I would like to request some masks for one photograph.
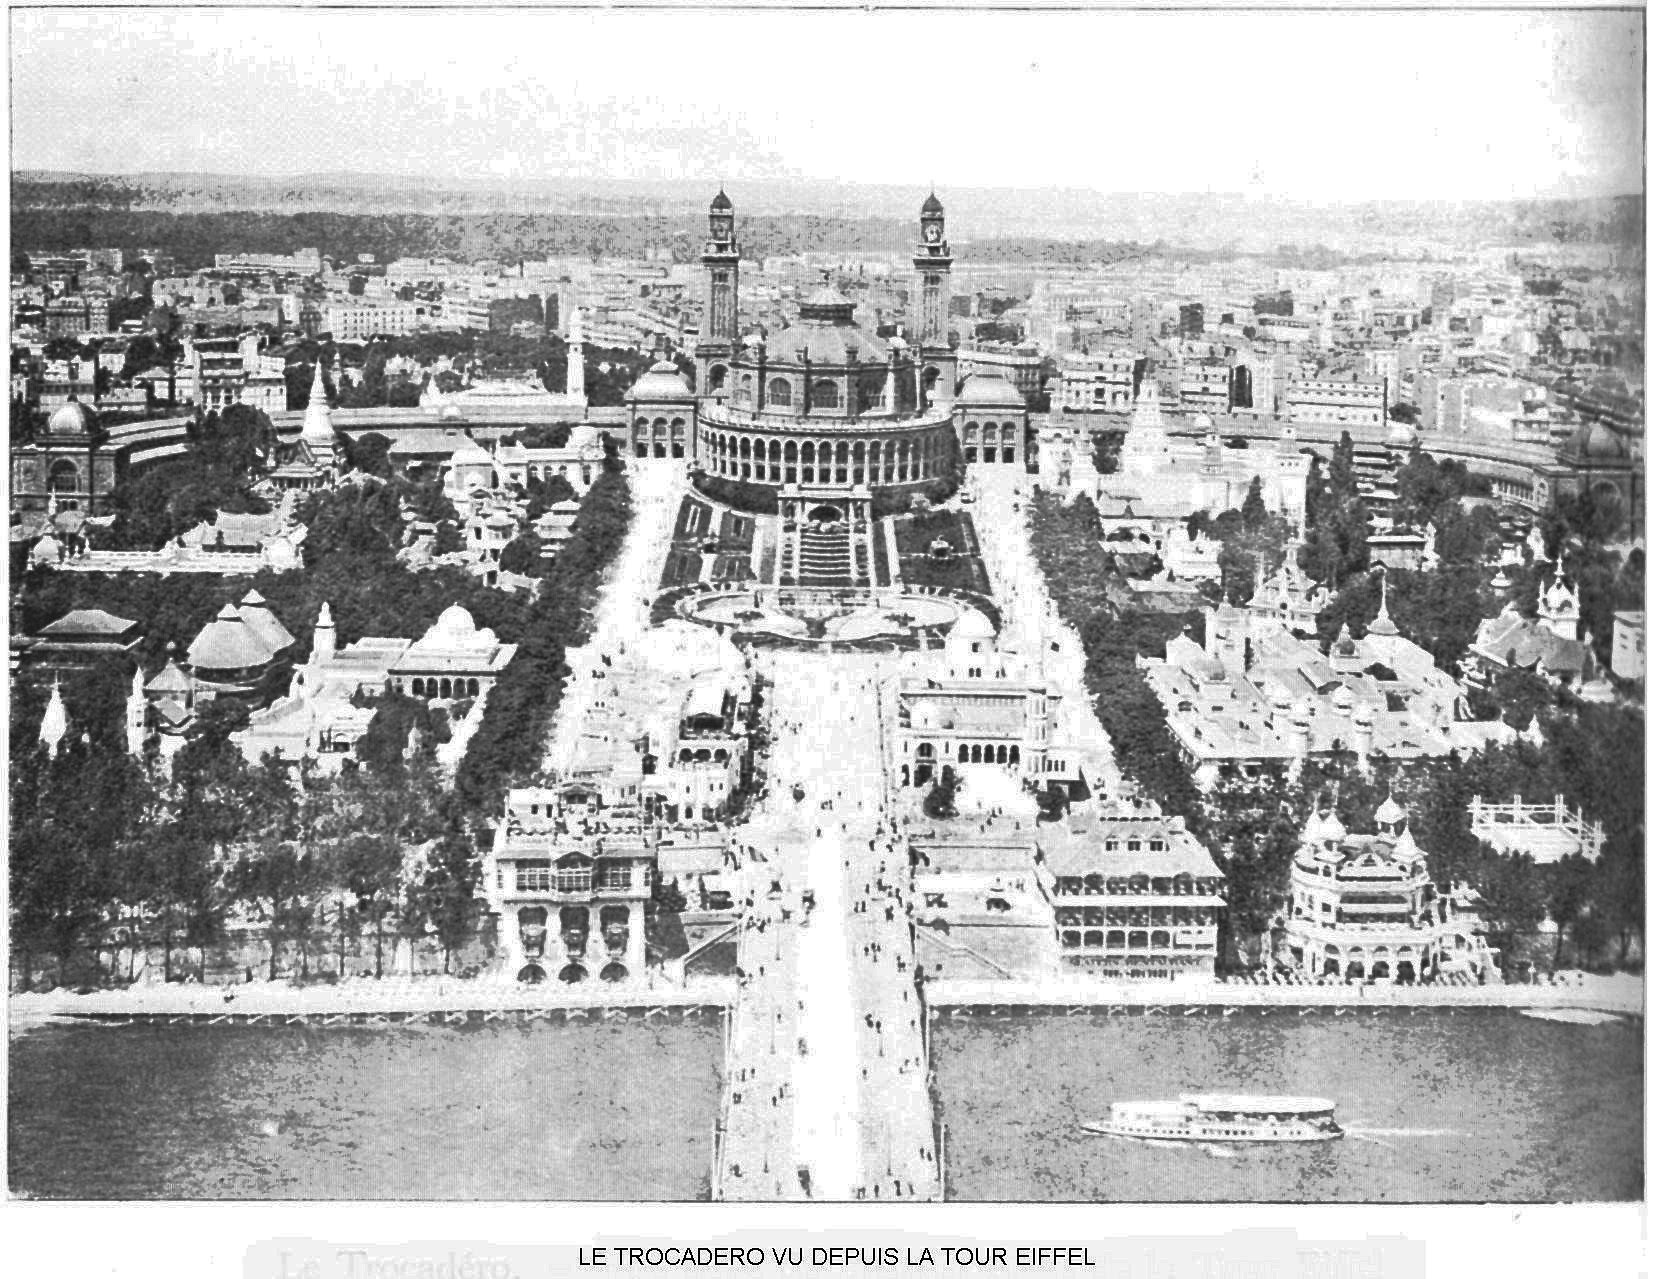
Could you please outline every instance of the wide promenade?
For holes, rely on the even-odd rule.
[[[918,997],[909,925],[906,858],[891,830],[877,697],[880,668],[871,656],[785,653],[768,657],[771,790],[759,813],[739,831],[754,886],[749,893],[738,961],[742,985],[727,1045],[724,1108],[716,1147],[715,1196],[722,1199],[933,1199],[939,1192],[922,1012]]]

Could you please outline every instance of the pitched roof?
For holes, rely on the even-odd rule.
[[[41,628],[39,634],[44,636],[91,635],[118,637],[137,625],[134,621],[122,618],[96,608],[72,610],[53,622]]]
[[[1498,665],[1530,668],[1543,664],[1545,671],[1557,673],[1582,671],[1586,660],[1586,648],[1581,642],[1559,636],[1542,626],[1508,610],[1499,617],[1483,621],[1472,649]]]
[[[273,654],[294,643],[294,637],[287,630],[258,593],[251,589],[238,604],[237,611],[244,620],[270,649]]]
[[[164,667],[145,686],[146,693],[185,693],[190,691],[192,687],[191,679],[171,656]]]
[[[276,652],[233,604],[227,603],[216,617],[199,632],[188,649],[187,661],[194,668],[214,671],[225,670],[239,670],[264,666]]]

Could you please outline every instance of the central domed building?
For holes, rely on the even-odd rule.
[[[921,234],[914,258],[917,284],[911,340],[880,337],[857,324],[854,302],[827,285],[800,302],[796,321],[778,332],[740,334],[738,322],[739,247],[735,238],[733,202],[721,191],[709,209],[709,237],[701,259],[709,277],[705,326],[695,353],[697,386],[691,388],[673,365],[655,365],[626,396],[634,451],[638,457],[689,457],[697,486],[723,502],[792,519],[865,519],[873,506],[899,510],[915,491],[945,493],[963,455],[954,415],[955,353],[948,343],[948,276],[952,263],[941,202],[931,196],[921,210]]]

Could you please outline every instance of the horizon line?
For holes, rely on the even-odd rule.
[[[145,168],[122,170],[41,167],[13,164],[8,171],[12,177],[130,179],[145,177],[213,179],[231,182],[359,180],[420,183],[440,195],[446,183],[479,184],[502,188],[543,183],[627,183],[647,185],[694,185],[706,180],[694,177],[642,177],[618,175],[551,175],[506,177],[489,174],[454,174],[439,178],[431,175],[352,169],[259,172],[210,169]],[[1328,205],[1377,204],[1457,204],[1642,199],[1645,190],[1595,190],[1590,192],[1443,196],[1354,195],[1324,199],[1283,191],[1246,187],[1132,188],[1014,184],[987,179],[976,183],[946,183],[945,190],[1052,191],[1109,197],[1170,196],[1216,196]],[[851,181],[842,177],[799,176],[712,178],[721,184],[828,185],[843,188],[910,188],[932,184],[887,180]]]

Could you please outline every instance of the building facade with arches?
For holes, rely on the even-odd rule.
[[[863,518],[877,493],[946,478],[956,465],[959,446],[950,409],[955,393],[955,357],[947,342],[948,275],[952,264],[941,203],[931,196],[922,209],[912,341],[900,336],[881,338],[855,322],[855,303],[828,284],[801,301],[797,321],[771,334],[739,333],[736,291],[740,256],[731,201],[721,192],[710,208],[710,235],[702,261],[708,273],[709,293],[705,329],[696,349],[696,377],[691,388],[671,364],[656,365],[627,398],[637,456],[678,456],[678,423],[693,424],[682,446],[698,471],[722,481],[768,486],[778,497],[782,514],[799,518],[825,506],[843,518]]]
[[[11,498],[13,511],[43,510],[53,501],[57,510],[98,514],[126,471],[126,456],[120,447],[110,443],[93,410],[73,399],[58,407],[28,441],[11,449]]]
[[[1061,962],[1066,970],[1086,970],[1125,980],[1165,980],[1214,977],[1219,917],[1225,905],[1226,877],[1180,817],[1165,817],[1152,802],[1116,798],[1068,815],[1063,821],[1038,825],[1039,876],[1053,912]]]
[[[1487,945],[1474,894],[1462,884],[1441,892],[1429,876],[1426,857],[1409,830],[1406,812],[1390,797],[1376,810],[1373,834],[1350,834],[1334,813],[1311,812],[1292,865],[1289,897],[1283,918],[1274,921],[1279,953],[1289,965],[1309,977],[1390,980],[1410,984],[1443,974],[1462,973],[1479,980],[1496,974],[1492,953]]]
[[[981,611],[968,608],[949,629],[942,653],[916,654],[898,680],[891,755],[897,783],[908,788],[940,782],[947,767],[960,778],[976,777],[976,769],[990,767],[1036,783],[1073,781],[1079,773],[1076,751],[1055,740],[1062,694],[1037,672],[1022,669],[1015,656],[997,649],[995,628]]]
[[[458,604],[447,608],[425,634],[398,656],[389,669],[389,682],[395,692],[425,699],[456,700],[481,697],[488,693],[516,652],[518,645],[500,643],[492,629],[475,627],[472,616]]]
[[[494,970],[502,980],[528,984],[642,981],[647,965],[646,910],[653,891],[656,837],[641,821],[637,808],[604,808],[591,790],[566,786],[510,789],[487,861],[482,891],[497,929]]]

